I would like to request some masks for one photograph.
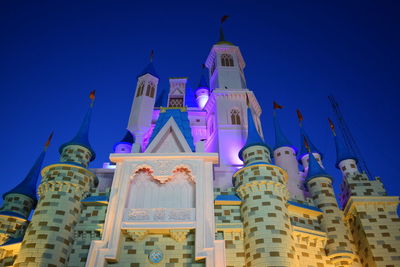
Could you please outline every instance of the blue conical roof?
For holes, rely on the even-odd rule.
[[[205,73],[203,73],[200,78],[199,85],[198,83],[197,89],[203,88],[205,89],[209,89],[209,86],[206,78],[204,74]]]
[[[155,107],[167,107],[168,97],[168,93],[167,89],[163,89],[161,88],[157,90],[157,94],[155,103]]]
[[[120,144],[130,144],[132,145],[134,143],[135,139],[131,132],[128,129],[125,135],[122,140],[114,144],[113,149],[115,151],[116,146]]]
[[[296,152],[297,150],[291,143],[283,133],[276,115],[274,115],[274,119],[275,137],[275,146],[274,148],[275,150],[281,147],[292,147]]]
[[[91,118],[92,110],[92,105],[91,105],[85,116],[83,121],[77,134],[72,140],[60,146],[59,151],[61,154],[63,149],[67,146],[72,145],[76,145],[81,146],[86,148],[92,153],[91,160],[92,162],[95,158],[95,153],[90,144],[89,139],[89,131]]]
[[[318,153],[321,157],[322,159],[322,154],[312,142],[303,128],[302,126],[300,129],[301,130],[300,139],[301,146],[300,150],[298,154],[298,160],[302,160],[301,159],[304,155],[308,154],[308,150],[305,146],[304,140],[306,139],[309,145],[311,153]]]
[[[312,152],[309,153],[309,160],[308,171],[307,176],[305,180],[308,181],[314,178],[320,177],[324,177],[332,179],[332,178],[333,177],[326,173],[326,172],[320,165],[314,156]]]
[[[356,156],[350,151],[344,142],[344,140],[338,136],[337,135],[334,137],[336,149],[336,166],[339,170],[339,163],[344,160],[349,159],[353,159],[357,162],[358,160]]]
[[[270,152],[272,155],[271,150],[267,144],[266,145],[264,141],[259,134],[255,125],[252,114],[250,108],[247,109],[248,125],[248,133],[247,140],[245,144],[241,150],[239,152],[239,157],[242,161],[243,160],[242,156],[242,152],[249,147],[258,145],[266,147]]]
[[[34,164],[28,173],[24,180],[15,187],[9,191],[3,194],[3,200],[6,196],[6,195],[14,193],[15,194],[21,194],[30,197],[36,204],[37,200],[36,191],[36,187],[41,169],[44,160],[45,154],[45,150],[40,153]]]
[[[137,77],[139,78],[140,77],[146,74],[150,74],[155,77],[158,78],[159,78],[159,77],[155,70],[154,66],[152,62],[150,62]]]

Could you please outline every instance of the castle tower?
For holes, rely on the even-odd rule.
[[[351,246],[351,242],[347,233],[347,229],[343,220],[343,214],[338,206],[332,184],[332,177],[326,173],[317,161],[310,149],[309,156],[309,162],[308,171],[306,179],[306,184],[317,208],[321,209],[323,213],[321,221],[321,227],[327,234],[327,241],[325,247],[326,253],[328,257],[335,266],[351,266],[354,256]]]
[[[186,92],[186,88],[187,78],[182,77],[184,78],[170,78],[169,80],[170,86],[170,90],[168,96],[168,107],[176,107],[180,108],[184,107]]]
[[[135,95],[131,109],[128,125],[128,130],[135,136],[137,144],[141,145],[142,151],[144,148],[144,146],[147,142],[150,134],[149,132],[151,125],[152,118],[156,95],[157,95],[157,89],[159,78],[155,70],[152,62],[150,62],[138,77]]]
[[[241,212],[243,219],[244,232],[245,260],[246,266],[254,266],[258,267],[273,266],[294,266],[294,249],[291,237],[291,229],[287,206],[288,194],[286,186],[288,177],[286,172],[281,168],[271,164],[270,154],[270,150],[258,134],[252,116],[250,109],[248,109],[248,125],[249,125],[247,142],[240,152],[240,157],[244,160],[245,166],[234,174],[233,178],[236,191],[242,201]]]
[[[123,139],[115,144],[113,148],[114,153],[131,153],[132,149],[132,145],[135,141],[134,137],[128,129]]]
[[[7,241],[14,239],[14,240],[21,239],[24,235],[26,228],[28,225],[28,218],[31,212],[35,207],[37,203],[36,187],[44,157],[52,136],[52,134],[48,140],[43,151],[39,155],[34,164],[23,181],[15,187],[3,195],[3,204],[0,210],[0,245],[5,243]]]
[[[337,159],[336,160],[336,166],[341,172],[343,176],[343,180],[341,186],[340,202],[344,210],[345,220],[349,227],[357,250],[359,253],[360,261],[363,266],[398,266],[400,261],[399,253],[400,249],[400,219],[397,213],[397,209],[399,201],[399,196],[388,196],[379,178],[370,181],[365,173],[360,173],[357,167],[357,159],[350,151],[345,144],[342,138],[334,133]]]
[[[95,158],[95,154],[88,140],[88,135],[92,109],[91,105],[76,136],[70,141],[62,145],[59,150],[61,154],[60,162],[46,167],[42,171],[42,181],[38,189],[38,194],[40,198],[30,223],[25,234],[20,251],[15,262],[14,266],[47,266],[52,267],[65,266],[70,253],[74,236],[74,227],[79,219],[82,206],[81,200],[87,196],[90,189],[97,185],[97,177],[87,169],[88,163]]]
[[[299,174],[298,162],[296,158],[296,149],[287,138],[284,134],[279,123],[277,116],[276,111],[274,111],[274,117],[275,139],[274,156],[275,164],[282,168],[287,172],[288,176],[288,180],[287,187],[292,199],[296,199],[304,201],[304,193],[302,187],[303,182]]]
[[[313,143],[306,132],[301,123],[300,128],[300,132],[301,130],[300,137],[300,145],[301,149],[298,153],[298,159],[299,161],[302,165],[304,169],[305,174],[306,173],[308,168],[309,162],[309,153],[307,148],[306,148],[304,140],[307,140],[308,145],[310,150],[321,167],[323,168],[322,158],[323,156],[322,154]]]

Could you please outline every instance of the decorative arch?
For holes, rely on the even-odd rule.
[[[229,54],[222,54],[221,57],[221,64],[222,66],[233,67],[234,65],[233,56]]]
[[[155,91],[155,85],[154,83],[150,81],[147,85],[146,96],[148,96],[152,98],[154,97]]]
[[[143,95],[145,85],[144,81],[141,81],[137,89],[136,97]]]
[[[234,125],[240,125],[241,123],[241,118],[239,109],[235,108],[231,110],[230,114],[231,120],[231,124]]]

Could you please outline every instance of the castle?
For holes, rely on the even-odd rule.
[[[397,214],[398,196],[388,196],[381,181],[358,171],[356,158],[345,145],[340,135],[334,135],[337,155],[336,166],[342,174],[341,193],[337,199],[332,186],[332,177],[323,168],[323,155],[312,142],[304,128],[300,127],[301,142],[299,152],[285,136],[278,121],[278,114],[274,115],[275,146],[269,147],[273,140],[264,140],[260,120],[261,108],[253,92],[247,88],[244,72],[245,63],[239,47],[225,40],[221,30],[220,40],[213,45],[205,63],[209,76],[202,75],[197,90],[186,90],[187,78],[169,78],[170,89],[158,87],[159,77],[152,62],[139,74],[126,134],[123,139],[115,144],[109,162],[101,168],[88,168],[89,163],[96,157],[89,141],[90,122],[93,105],[90,106],[75,137],[59,147],[60,161],[42,168],[46,148],[39,156],[25,179],[11,190],[3,194],[4,201],[0,210],[0,266],[44,266],[48,267],[69,266],[125,266],[129,267],[150,266],[263,267],[267,266],[342,267],[391,267],[400,266],[400,219]],[[35,188],[41,173],[40,185]]]

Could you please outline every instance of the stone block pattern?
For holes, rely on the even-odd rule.
[[[8,194],[4,200],[3,205],[0,211],[9,211],[14,212],[26,218],[28,218],[32,209],[34,205],[34,203],[32,199],[31,198],[21,194]]]
[[[242,200],[241,212],[243,217],[246,266],[293,266],[294,254],[294,247],[292,242],[290,221],[287,206],[288,194],[283,170],[270,165],[255,165],[250,167],[246,167],[235,174],[235,186],[239,196]]]
[[[13,266],[15,260],[19,252],[19,248],[15,249],[8,250],[2,249],[0,249],[0,266]]]
[[[134,240],[126,234],[121,235],[121,243],[119,251],[118,260],[115,262],[108,262],[107,266],[133,267],[152,266],[149,260],[149,254],[152,250],[157,249],[161,250],[164,255],[163,260],[157,265],[168,267],[182,267],[186,266],[197,267],[205,267],[204,262],[196,262],[194,250],[195,244],[195,236],[193,231],[191,231],[183,242],[178,242],[172,238],[169,234],[149,234],[140,240]]]
[[[86,197],[91,188],[93,188],[97,178],[92,173],[85,169],[71,165],[68,166],[56,164],[50,166],[43,178],[38,190],[40,199],[31,222],[28,227],[23,241],[21,245],[21,250],[15,262],[15,266],[45,266],[52,267],[65,266],[71,250],[74,236],[74,228],[79,220],[82,206],[81,202],[82,198]]]
[[[8,239],[12,238],[16,238],[23,237],[24,234],[29,222],[25,219],[8,216],[1,216],[0,214],[0,245],[6,242],[7,242]]]
[[[356,209],[351,215],[348,220],[350,230],[355,242],[360,261],[363,267],[373,267],[377,266],[394,267],[400,266],[400,219],[397,214],[397,210],[396,206],[375,205],[370,204],[366,205],[357,205]]]
[[[81,165],[86,168],[92,155],[91,154],[89,150],[77,145],[69,145],[64,148],[62,153],[61,155],[60,162],[73,162]]]

